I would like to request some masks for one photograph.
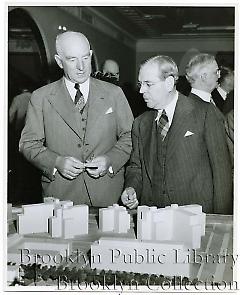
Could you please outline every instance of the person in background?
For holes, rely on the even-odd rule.
[[[225,127],[227,136],[227,140],[230,156],[231,160],[232,168],[234,167],[234,110],[232,109],[231,111],[226,114],[225,119]]]
[[[19,149],[28,160],[42,171],[43,197],[54,197],[64,200],[71,200],[76,204],[87,204],[91,206],[103,207],[117,203],[123,189],[124,175],[124,165],[128,161],[132,147],[131,132],[133,117],[131,110],[121,88],[109,83],[90,77],[91,71],[91,59],[92,53],[88,39],[82,33],[69,31],[57,35],[55,59],[59,67],[63,69],[64,75],[61,79],[34,91],[29,104],[26,121],[19,144]]]
[[[113,60],[109,59],[108,59],[103,63],[102,70],[103,71],[98,71],[94,73],[91,74],[91,76],[97,79],[111,83],[115,84],[115,85],[119,86],[119,66],[117,62]]]
[[[209,54],[201,53],[197,55],[190,59],[190,60],[186,66],[186,77],[190,84],[192,88],[188,98],[202,100],[206,102],[215,104],[211,96],[211,93],[216,86],[220,77],[220,70],[214,56]]]
[[[213,90],[211,94],[214,102],[215,104],[224,115],[228,113],[233,109],[234,105],[233,99],[234,95],[233,91],[234,87],[234,71],[228,67],[221,66],[220,71],[220,77],[218,81],[218,86]]]
[[[119,71],[119,66],[117,62],[111,59],[107,59],[107,61],[106,59],[103,65],[103,74],[110,77],[118,82],[119,81],[119,77],[120,73],[119,74],[120,69]]]
[[[25,124],[25,119],[29,102],[31,97],[31,93],[29,89],[26,87],[22,87],[21,89],[21,93],[14,97],[11,104],[9,111],[9,122],[10,124],[14,124],[14,128],[18,135],[18,140],[19,142],[20,135],[23,128]]]
[[[9,109],[9,128],[8,132],[9,144],[9,151],[10,157],[8,163],[8,202],[9,202],[15,205],[20,205],[34,202],[37,203],[42,201],[41,192],[40,171],[35,167],[34,167],[19,153],[18,146],[21,135],[23,129],[25,124],[25,120],[29,102],[31,97],[31,92],[28,87],[23,85],[20,89],[20,94],[16,95],[13,99]]]
[[[147,105],[151,109],[135,119],[132,132],[133,148],[129,165],[126,171],[124,190],[121,197],[122,203],[131,209],[136,208],[138,204],[152,206],[164,207],[174,203],[179,205],[198,204],[202,206],[203,212],[209,213],[230,214],[232,210],[232,187],[231,168],[223,121],[219,119],[215,106],[197,99],[190,99],[176,91],[176,82],[178,78],[178,69],[175,62],[169,57],[160,55],[151,58],[141,65],[138,77],[140,90]]]

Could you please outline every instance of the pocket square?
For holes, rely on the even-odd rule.
[[[190,131],[187,131],[184,136],[185,137],[187,137],[193,135],[194,133]]]
[[[105,114],[108,114],[113,112],[113,110],[111,106],[106,112]]]

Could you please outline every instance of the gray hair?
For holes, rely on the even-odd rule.
[[[165,80],[167,77],[172,76],[174,79],[175,83],[177,82],[178,78],[178,68],[176,64],[172,58],[168,56],[162,55],[157,55],[159,56],[155,56],[148,59],[141,64],[140,67],[141,68],[145,65],[150,63],[155,64],[157,64],[159,69],[159,78],[163,80]]]
[[[77,37],[81,38],[86,41],[86,42],[89,46],[89,50],[90,49],[90,45],[88,40],[86,36],[83,34],[79,32],[70,31],[66,31],[57,35],[56,40],[55,47],[56,45],[56,51],[58,55],[61,55],[61,42],[65,39],[71,37]]]
[[[198,78],[201,73],[201,70],[208,65],[216,61],[214,56],[209,54],[203,53],[199,53],[201,54],[196,55],[190,59],[190,60],[186,66],[186,76],[187,80],[191,83],[195,82],[196,78]]]

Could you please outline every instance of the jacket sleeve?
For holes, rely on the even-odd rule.
[[[209,104],[209,105],[206,117],[205,128],[205,137],[209,156],[210,162],[212,168],[213,182],[213,189],[214,193],[213,198],[214,213],[223,214],[232,214],[233,194],[231,163],[227,145],[226,136],[224,125],[224,118],[220,112],[213,105]]]
[[[126,163],[129,159],[132,148],[131,133],[132,126],[133,120],[133,115],[127,100],[121,88],[117,87],[114,99],[115,103],[116,118],[117,132],[116,136],[117,140],[115,144],[106,154],[110,158],[113,169],[114,174],[112,176],[118,172]]]
[[[38,95],[34,92],[29,103],[26,119],[26,123],[24,128],[22,132],[19,144],[19,151],[23,154],[25,158],[35,166],[41,170],[45,176],[51,180],[55,179],[54,178],[53,171],[58,154],[52,151],[44,145],[45,143],[45,138],[43,108],[43,99]]]
[[[129,163],[126,170],[125,184],[124,186],[125,188],[129,187],[133,187],[135,189],[137,196],[138,200],[140,201],[142,193],[143,178],[142,173],[142,168],[140,154],[140,150],[139,131],[139,127],[138,120],[137,118],[134,122],[132,132],[132,137],[133,147]]]

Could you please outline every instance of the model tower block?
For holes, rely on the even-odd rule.
[[[103,208],[99,209],[99,229],[103,232],[125,233],[127,233],[130,228],[130,214],[127,212],[126,208],[117,204],[113,204],[113,206],[109,206],[108,208]]]
[[[17,220],[17,229],[19,234],[28,234],[45,232],[49,232],[52,237],[72,238],[77,235],[81,235],[88,234],[88,212],[89,210],[87,205],[78,205],[74,206],[72,201],[60,201],[59,199],[48,197],[50,198],[44,198],[44,203],[27,205],[22,206],[23,210],[23,213],[18,215]]]
[[[187,247],[194,249],[200,248],[201,244],[201,236],[205,235],[205,226],[206,214],[202,212],[202,207],[199,205],[194,205],[178,206],[177,204],[173,204],[164,208],[157,209],[156,207],[140,206],[138,207],[137,224],[137,239],[144,241],[145,240],[157,241],[159,242],[166,241],[170,241],[181,242]]]

